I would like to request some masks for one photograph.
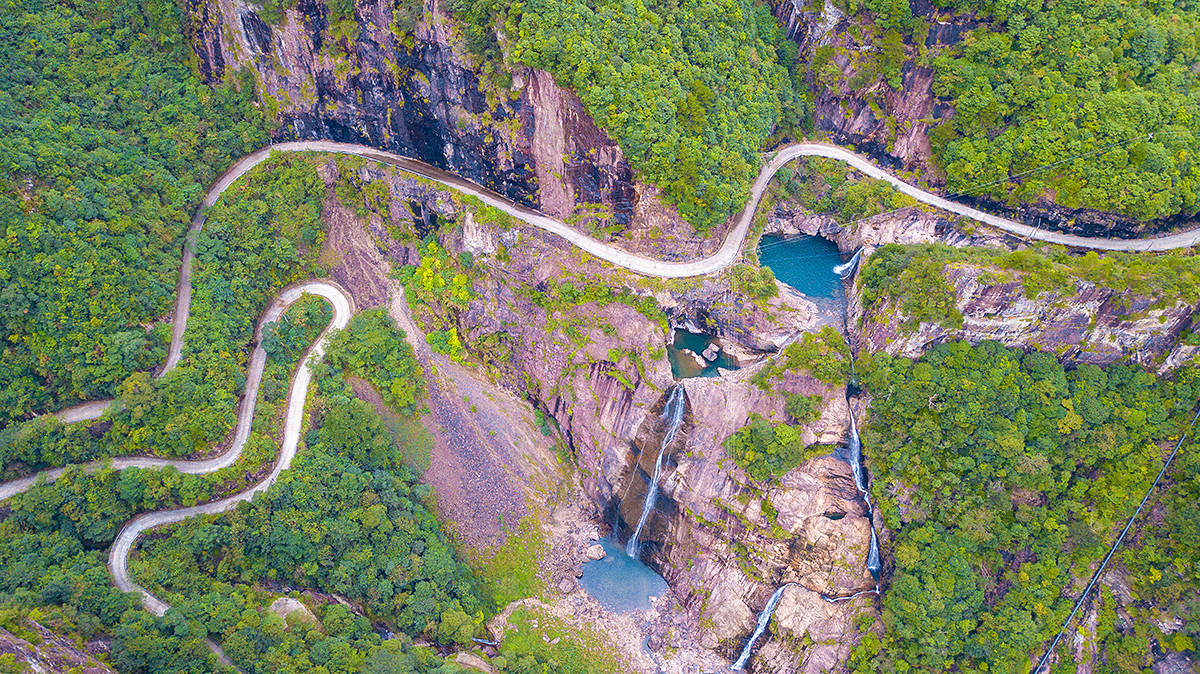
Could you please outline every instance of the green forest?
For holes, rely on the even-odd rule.
[[[804,115],[807,107],[795,84],[800,76],[796,45],[786,39],[767,5],[749,0],[684,0],[677,2],[542,0],[521,3],[498,0],[455,0],[454,11],[464,22],[468,45],[477,53],[492,60],[508,57],[513,63],[546,69],[579,95],[596,123],[617,141],[632,165],[649,182],[659,187],[683,217],[705,233],[743,206],[759,166],[758,153],[781,119],[792,120]],[[502,53],[495,31],[501,26],[508,37],[507,54]]]
[[[867,633],[853,656],[858,671],[1020,670],[1052,638],[1082,587],[1071,579],[1087,577],[1157,473],[1164,456],[1191,419],[1200,391],[1196,370],[1183,369],[1174,380],[1160,379],[1136,367],[1117,365],[1103,369],[1086,364],[1067,371],[1048,353],[1016,351],[988,341],[974,347],[957,341],[932,348],[919,362],[874,353],[861,370],[862,382],[872,396],[871,417],[861,437],[873,477],[872,494],[884,523],[893,534],[894,573],[882,599],[882,637]],[[1183,590],[1194,581],[1200,551],[1186,518],[1195,514],[1196,473],[1182,472],[1180,488],[1167,490],[1167,521],[1180,527],[1144,525],[1110,577],[1122,573],[1159,605],[1133,604],[1133,633],[1114,628],[1110,598],[1107,623],[1097,636],[1109,664],[1124,663],[1118,669],[1146,668],[1152,644],[1161,649],[1190,649],[1198,627],[1193,621],[1171,638],[1157,631],[1151,618],[1159,608],[1173,615],[1195,615],[1194,594]]]
[[[183,239],[193,210],[208,185],[235,159],[263,145],[268,137],[249,82],[237,81],[213,89],[201,83],[193,69],[191,47],[182,29],[181,8],[172,0],[101,0],[83,3],[14,0],[0,15],[0,157],[0,318],[0,426],[42,411],[116,394],[130,373],[161,365],[170,328],[161,322],[173,306]]]
[[[185,334],[182,360],[176,369],[157,379],[138,371],[124,378],[116,392],[119,400],[99,423],[65,425],[48,416],[0,430],[0,455],[5,471],[11,473],[110,456],[136,454],[182,456],[205,450],[225,436],[234,424],[237,400],[245,385],[245,366],[257,319],[277,292],[288,283],[323,274],[315,261],[323,238],[320,203],[326,191],[312,162],[297,156],[285,156],[267,161],[228,190],[208,214],[206,225],[196,242],[191,310]]]
[[[929,20],[913,17],[910,3],[885,0],[848,1],[846,5],[875,33],[872,40],[886,54],[890,44],[903,48],[902,39],[916,44],[917,60],[935,70],[934,94],[952,103],[956,113],[929,133],[935,158],[945,172],[948,192],[982,196],[1013,204],[1049,197],[1062,206],[1112,211],[1143,220],[1200,210],[1200,83],[1198,79],[1200,7],[1192,2],[1161,2],[1154,0],[1035,0],[1027,3],[1004,0],[935,0],[936,6],[965,18],[973,13],[984,21],[953,48],[930,50],[922,46],[931,26]],[[1030,169],[1050,165],[1053,169],[1029,174]]]

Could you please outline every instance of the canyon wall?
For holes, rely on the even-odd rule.
[[[393,1],[375,0],[354,3],[354,18],[331,22],[327,5],[319,0],[301,0],[274,26],[260,17],[256,6],[237,0],[193,0],[190,9],[193,45],[202,75],[211,82],[244,71],[252,74],[262,106],[275,125],[274,140],[323,139],[361,143],[412,157],[471,180],[512,199],[632,248],[676,258],[691,257],[713,249],[718,239],[699,239],[692,228],[658,198],[656,189],[638,180],[618,145],[593,122],[577,95],[557,85],[549,72],[519,67],[512,73],[494,73],[495,64],[485,63],[468,51],[459,28],[435,3],[409,31],[394,25]]]

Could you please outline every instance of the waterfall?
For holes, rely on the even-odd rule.
[[[876,533],[872,524],[871,529],[869,553],[867,560],[867,569],[872,575],[874,579],[878,582],[881,569],[881,562]]]
[[[855,252],[851,258],[846,262],[833,267],[832,272],[840,276],[845,276],[849,273],[853,273],[856,268],[863,250],[861,246]]]
[[[664,408],[659,418],[660,422],[665,421],[667,425],[660,447],[651,481],[648,487],[639,520],[626,546],[626,553],[635,560],[639,558],[639,540],[643,528],[654,508],[657,499],[664,458],[670,445],[674,440],[683,420],[686,404],[683,386],[675,385],[672,389]]]
[[[795,583],[787,583],[776,590],[772,595],[758,618],[756,628],[735,662],[729,670],[743,670],[748,661],[753,647],[766,628],[780,600],[785,589]]]
[[[851,408],[850,415],[850,435],[847,444],[847,449],[849,453],[852,472],[857,489],[863,495],[867,494],[867,488],[865,472],[862,465],[861,439],[859,435],[853,410]],[[868,509],[870,509],[869,499],[868,501]]]

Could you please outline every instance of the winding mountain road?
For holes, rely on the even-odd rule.
[[[122,527],[110,549],[109,568],[117,587],[124,592],[138,592],[146,609],[160,616],[165,614],[169,606],[136,584],[129,578],[127,565],[129,553],[139,536],[148,529],[182,521],[190,517],[222,513],[235,507],[238,503],[252,499],[255,494],[267,490],[290,465],[295,456],[302,427],[304,408],[313,374],[312,365],[322,359],[331,331],[345,328],[354,312],[352,299],[340,288],[325,281],[314,281],[292,287],[284,291],[271,309],[278,309],[275,319],[288,306],[305,294],[319,295],[329,301],[333,308],[333,316],[329,325],[317,339],[301,361],[292,383],[288,399],[283,438],[278,456],[272,471],[258,483],[247,490],[229,497],[200,505],[139,515]],[[236,446],[219,458],[198,462],[165,462],[183,469],[181,463],[192,472],[205,473],[230,464],[236,459],[249,432],[255,397],[248,386],[239,417]],[[254,382],[255,394],[265,358],[262,352]],[[260,356],[261,344],[255,350],[255,356]]]
[[[1019,236],[1077,248],[1122,251],[1161,251],[1200,245],[1200,228],[1164,236],[1134,240],[1083,237],[1045,230],[974,209],[910,185],[874,165],[867,158],[840,147],[821,143],[799,143],[786,146],[771,155],[753,184],[749,200],[716,253],[707,258],[688,262],[670,262],[644,257],[594,239],[553,218],[517,204],[477,184],[409,158],[365,146],[328,141],[298,141],[265,147],[240,159],[210,188],[192,221],[182,259],[168,355],[157,377],[172,371],[180,361],[191,299],[192,243],[204,225],[207,210],[239,178],[276,152],[320,152],[352,155],[392,165],[476,198],[527,224],[557,236],[596,257],[639,274],[668,278],[701,276],[721,270],[738,260],[758,203],[778,169],[797,158],[809,156],[823,157],[843,162],[870,177],[882,180],[918,201],[969,218]],[[206,504],[140,515],[123,526],[110,551],[109,566],[117,588],[140,593],[144,607],[160,616],[170,607],[129,580],[127,563],[129,553],[140,534],[151,528],[177,522],[196,515],[221,513],[269,488],[294,458],[302,425],[304,404],[312,377],[311,363],[322,357],[331,330],[344,328],[354,312],[353,300],[340,288],[326,281],[311,281],[286,288],[262,316],[256,331],[256,345],[247,368],[247,386],[239,410],[234,440],[225,454],[198,462],[129,456],[85,465],[93,470],[102,466],[156,468],[172,466],[185,473],[205,474],[235,463],[250,432],[258,388],[266,356],[261,344],[262,328],[278,318],[288,306],[306,293],[322,296],[334,306],[331,324],[316,340],[296,372],[289,395],[283,442],[274,468],[262,481],[242,493]],[[52,481],[62,475],[64,469],[54,469],[0,484],[0,501],[15,496],[42,481]],[[90,401],[54,413],[64,423],[99,418],[113,401]]]

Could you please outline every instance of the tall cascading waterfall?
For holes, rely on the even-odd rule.
[[[847,262],[834,266],[832,272],[843,277],[854,270],[857,266],[863,251],[863,247],[859,247]]]
[[[654,470],[646,495],[638,522],[626,545],[626,554],[635,559],[639,559],[641,532],[656,504],[664,459],[682,424],[686,407],[686,398],[683,387],[676,384],[671,391],[659,419],[660,423],[665,423],[665,430],[656,461]]]
[[[851,407],[850,414],[850,435],[846,444],[847,460],[850,464],[856,488],[864,503],[871,528],[866,566],[876,583],[874,588],[843,597],[822,596],[826,601],[837,602],[846,601],[865,594],[876,594],[880,593],[879,580],[882,567],[878,541],[873,522],[873,506],[870,499],[866,474],[862,461],[861,440],[859,435],[855,416]],[[846,400],[849,404],[849,395]]]
[[[759,615],[755,629],[736,661],[730,667],[731,671],[743,670],[749,659],[754,646],[767,627],[785,589],[796,583],[787,583],[776,590],[769,599],[764,609]]]

